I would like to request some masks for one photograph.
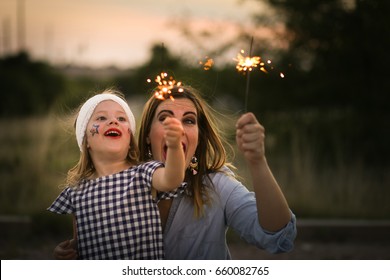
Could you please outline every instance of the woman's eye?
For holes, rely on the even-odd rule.
[[[168,116],[163,115],[165,116],[159,116],[158,120],[161,122],[163,122],[166,118]]]
[[[183,123],[188,124],[196,124],[196,120],[191,118],[183,120]]]

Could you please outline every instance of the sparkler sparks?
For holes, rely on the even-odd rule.
[[[199,61],[199,64],[202,65],[203,65],[203,69],[207,71],[208,70],[209,70],[213,67],[214,63],[214,60],[213,59],[208,57],[209,56],[206,56],[204,61]]]
[[[171,90],[175,87],[179,87],[178,91],[181,92],[185,91],[181,88],[182,82],[174,80],[173,76],[169,76],[166,72],[163,72],[156,76],[156,77],[154,81],[157,83],[157,88],[154,93],[155,98],[162,100],[169,98],[173,101],[174,101],[174,97],[171,95],[172,91]],[[152,81],[151,79],[147,79],[148,84],[149,83],[153,82]]]
[[[259,56],[252,56],[253,36],[251,40],[249,56],[245,56],[244,54],[244,50],[241,50],[241,51],[234,60],[237,61],[236,69],[240,72],[246,74],[247,78],[246,84],[245,101],[245,112],[247,111],[248,97],[249,93],[250,75],[251,72],[258,67],[260,71],[264,72],[264,73],[268,74],[269,69],[274,70],[274,66],[271,66],[272,61],[268,59],[265,63]],[[285,77],[284,73],[280,72],[279,75],[282,79]]]
[[[274,66],[270,64],[272,63],[272,61],[268,59],[267,62],[268,66],[269,64],[270,70],[275,70]],[[265,66],[265,64],[261,65],[260,63],[260,70],[266,73],[268,73],[268,71],[264,68]],[[279,75],[281,78],[285,78],[285,74],[283,72],[279,72]],[[264,67],[261,67],[262,66]]]
[[[244,72],[245,73],[249,71],[251,71],[258,66],[261,62],[261,58],[258,56],[251,57],[249,56],[243,56],[244,52],[244,50],[241,50],[241,51],[234,60],[237,61],[236,69],[240,72]]]
[[[244,71],[245,74],[247,74],[246,84],[245,101],[245,112],[247,111],[248,97],[249,93],[250,75],[250,74],[253,69],[253,68],[257,67],[260,62],[260,57],[251,57],[252,53],[253,40],[253,36],[251,39],[249,56],[245,57],[239,53],[236,60],[238,61],[236,68],[239,72]],[[244,54],[244,50],[241,50],[241,53]]]
[[[244,50],[241,50],[241,51],[234,60],[237,61],[236,70],[237,68],[238,72],[242,72],[245,74],[250,71],[252,71],[258,67],[260,71],[264,72],[264,73],[268,74],[270,70],[275,70],[273,65],[272,67],[272,61],[268,59],[265,63],[259,56],[244,56]],[[285,74],[283,72],[279,72],[279,76],[282,78],[285,78]]]

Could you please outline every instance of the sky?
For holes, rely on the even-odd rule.
[[[237,25],[251,27],[250,14],[262,8],[258,1],[252,0],[76,0],[0,0],[0,54],[4,55],[18,50],[22,44],[33,58],[47,60],[55,64],[75,64],[94,67],[115,66],[122,68],[129,68],[140,65],[150,58],[150,49],[153,44],[163,44],[176,55],[183,56],[195,56],[207,55],[206,50],[212,49],[237,34]],[[211,32],[213,36],[205,37],[196,43],[186,38],[181,30],[184,26],[192,30],[200,30],[204,27]],[[18,7],[24,7],[24,16],[17,17]],[[19,19],[23,19],[22,24],[18,24]],[[18,28],[24,25],[24,29]]]

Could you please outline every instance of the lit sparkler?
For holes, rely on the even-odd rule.
[[[182,84],[182,82],[175,81],[173,77],[168,75],[166,72],[163,72],[156,76],[156,77],[154,81],[157,83],[157,88],[154,93],[155,98],[162,100],[169,98],[173,101],[174,101],[174,97],[171,95],[172,91],[171,90],[175,87],[179,87],[178,92],[183,92],[184,90],[180,87]],[[152,81],[151,79],[147,79],[148,84],[149,83],[153,82]]]
[[[199,64],[203,66],[203,69],[207,71],[208,70],[209,70],[213,67],[214,63],[214,60],[213,59],[208,57],[209,56],[206,56],[204,61],[199,61]]]
[[[251,71],[255,68],[262,63],[261,60],[261,58],[257,56],[252,57],[250,56],[243,56],[244,52],[245,54],[244,50],[240,50],[242,51],[238,54],[236,59],[234,60],[237,61],[236,69],[240,72],[242,72],[245,74]]]
[[[240,72],[244,72],[247,76],[246,84],[245,101],[245,112],[247,111],[247,107],[249,91],[250,78],[250,74],[252,70],[258,66],[261,62],[261,61],[260,57],[254,56],[256,57],[251,57],[252,54],[253,38],[252,36],[251,40],[249,56],[245,57],[239,53],[236,60],[238,62],[236,66],[236,69]],[[241,50],[241,53],[244,54],[244,50]]]
[[[241,72],[247,75],[246,85],[245,100],[245,112],[247,111],[248,97],[249,93],[250,75],[251,72],[258,67],[260,71],[261,71],[267,74],[269,70],[266,69],[274,70],[274,67],[271,65],[272,61],[268,59],[265,63],[259,56],[252,56],[253,36],[251,40],[249,56],[244,56],[244,50],[241,50],[241,51],[234,60],[237,61],[236,69],[240,72]],[[279,75],[281,78],[285,78],[285,74],[282,72],[280,72]]]

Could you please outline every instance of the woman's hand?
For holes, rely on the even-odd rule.
[[[265,131],[264,127],[260,124],[253,113],[246,113],[239,118],[236,124],[236,141],[239,149],[243,154],[247,161],[252,164],[257,163],[265,159],[265,148],[264,143],[265,135]]]
[[[53,252],[53,256],[55,259],[62,260],[74,260],[78,258],[77,247],[77,242],[74,238],[70,240],[66,240],[58,244],[55,248]]]

